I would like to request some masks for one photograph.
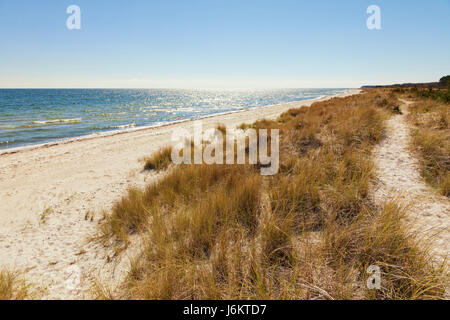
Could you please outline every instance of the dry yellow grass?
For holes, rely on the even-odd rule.
[[[373,176],[373,167],[370,155],[371,148],[382,139],[385,119],[391,115],[398,103],[394,95],[378,90],[370,90],[361,95],[315,103],[309,108],[288,110],[277,121],[263,120],[241,128],[280,128],[280,171],[276,176],[261,177],[257,165],[182,165],[171,168],[162,179],[143,190],[131,190],[115,206],[103,225],[104,235],[120,242],[128,241],[127,235],[140,231],[145,248],[132,264],[121,294],[115,298],[152,299],[439,299],[444,295],[445,273],[444,267],[431,265],[429,252],[409,232],[402,219],[405,210],[392,202],[378,208],[369,198],[369,184]],[[369,290],[365,284],[369,275],[365,272],[370,264],[380,266],[382,273],[382,290]]]
[[[29,297],[29,288],[24,281],[17,272],[13,272],[8,270],[0,270],[0,300],[23,300]]]
[[[420,159],[422,176],[433,186],[439,189],[442,194],[448,197],[450,196],[450,105],[429,99],[421,99],[410,106],[408,118],[410,122],[415,128],[412,133],[412,147]]]
[[[162,170],[167,169],[167,168],[171,162],[171,156],[172,148],[170,147],[165,147],[167,148],[163,148],[156,153],[149,157],[145,159],[144,158],[145,164],[144,168],[147,170],[154,170],[158,171]]]

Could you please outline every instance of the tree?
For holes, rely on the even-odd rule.
[[[445,87],[450,85],[450,75],[448,75],[443,77],[439,80],[439,82],[440,84]]]

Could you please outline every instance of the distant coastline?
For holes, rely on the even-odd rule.
[[[435,82],[419,83],[404,83],[400,84],[384,85],[365,85],[361,86],[361,89],[376,88],[381,88],[386,87],[384,88],[401,87],[405,88],[414,87],[423,88],[442,89],[446,89],[449,84],[450,80],[450,76],[445,76],[440,79],[440,80]]]

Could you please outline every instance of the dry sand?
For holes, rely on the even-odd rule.
[[[96,241],[86,241],[91,237],[96,235],[101,211],[110,209],[112,204],[123,195],[127,188],[134,186],[142,187],[154,178],[156,174],[142,171],[143,165],[139,160],[171,142],[171,134],[174,129],[182,127],[190,130],[194,122],[188,121],[182,123],[89,139],[45,147],[41,147],[8,154],[0,154],[0,269],[6,267],[24,271],[26,279],[33,284],[42,299],[81,299],[90,297],[90,290],[94,279],[107,280],[110,284],[119,282],[127,269],[128,261],[124,259],[117,265],[107,262],[107,256],[112,254]],[[274,118],[290,108],[311,105],[312,101],[301,101],[206,118],[202,120],[203,129],[212,128],[219,123],[235,126],[245,122],[249,123],[262,118]],[[342,96],[359,92],[358,90],[350,90],[345,94],[337,95]],[[81,275],[81,280],[78,284],[78,269]],[[93,222],[89,217],[94,214]]]
[[[417,236],[423,236],[434,252],[437,262],[442,262],[450,253],[450,201],[426,184],[420,174],[418,162],[409,148],[410,129],[406,121],[406,116],[408,112],[408,105],[412,103],[402,99],[403,104],[401,107],[403,114],[393,116],[387,123],[387,137],[374,149],[374,160],[377,170],[378,185],[374,195],[376,200],[382,203],[387,200],[397,200],[408,207],[407,218]]]

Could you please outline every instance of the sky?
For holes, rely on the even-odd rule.
[[[0,0],[0,88],[309,88],[322,87],[347,88],[370,84],[385,84],[409,82],[430,82],[450,73],[450,0],[417,1],[395,0],[347,0],[343,1],[329,0],[304,1],[300,0],[158,0],[38,0]],[[368,30],[366,22],[370,15],[366,11],[371,4],[379,6],[381,14],[381,30]],[[65,10],[71,5],[79,6],[81,14],[81,29],[67,29],[66,22],[70,15]]]

